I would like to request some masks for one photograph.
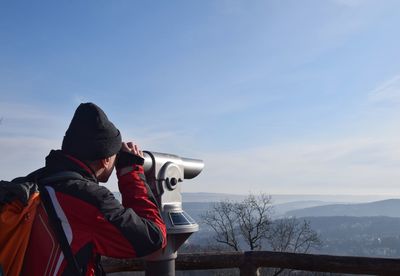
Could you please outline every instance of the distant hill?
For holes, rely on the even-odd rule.
[[[394,257],[398,258],[400,255],[400,218],[390,217],[381,217],[377,216],[371,217],[355,217],[347,216],[337,217],[332,216],[328,217],[309,217],[304,219],[310,222],[311,226],[320,236],[323,242],[323,246],[318,253],[327,254],[378,257]]]
[[[185,202],[201,202],[206,203],[213,202],[217,202],[225,200],[239,201],[243,200],[246,196],[246,195],[229,194],[219,193],[182,193],[182,201]],[[121,196],[120,192],[116,191],[112,192],[116,198],[116,199],[121,200]]]
[[[342,203],[351,203],[369,202],[387,199],[389,198],[388,196],[376,195],[310,195],[304,194],[300,195],[296,194],[272,194],[272,203],[275,205],[287,203],[298,202],[303,202],[307,205],[305,202],[310,202],[310,204],[321,202],[324,204],[317,204],[315,205],[335,204],[339,202]],[[183,202],[216,202],[228,199],[235,201],[240,201],[244,199],[247,195],[236,194],[220,193],[216,193],[199,192],[195,193],[182,193]],[[114,195],[118,199],[122,198],[118,191],[113,191]],[[310,206],[299,206],[299,208],[312,207]]]
[[[206,211],[211,210],[215,202],[183,202],[183,206],[182,204],[183,210],[184,210],[197,222],[199,223],[201,220],[201,215],[205,214]]]
[[[296,201],[298,202],[293,202],[273,205],[273,209],[272,218],[279,218],[284,216],[286,212],[293,210],[302,208],[306,207],[310,207],[326,205],[331,204],[326,202],[320,201]],[[211,210],[213,206],[217,202],[189,202],[183,201],[183,208],[191,217],[197,221],[201,221],[201,215],[204,214],[207,210]]]
[[[393,217],[371,216],[360,217],[346,216],[332,216],[328,217],[305,217],[306,220],[309,221],[313,229],[322,234],[324,238],[337,239],[353,238],[354,239],[358,238],[364,235],[376,237],[395,236],[400,238],[400,218]],[[304,218],[298,218],[301,220]]]
[[[378,201],[366,203],[350,204],[333,204],[321,206],[299,209],[286,212],[286,216],[307,217],[315,217],[338,216],[352,216],[356,217],[375,216],[400,217],[400,199],[390,199],[386,200]]]
[[[390,198],[389,196],[379,195],[324,195],[290,194],[272,194],[271,196],[274,205],[279,204],[293,202],[319,201],[332,204],[340,202],[341,203],[347,203],[354,202],[352,203],[369,202],[383,200]],[[182,193],[182,197],[184,202],[215,202],[227,199],[237,201],[244,199],[248,195],[243,195],[223,193],[214,193],[201,192],[197,193]],[[393,199],[397,196],[392,196]]]
[[[278,204],[274,204],[273,206],[274,210],[274,216],[276,217],[280,217],[286,215],[286,213],[293,210],[302,209],[313,207],[328,205],[332,205],[336,202],[329,202],[314,200],[309,200],[307,201],[297,201]]]
[[[308,216],[381,216],[400,217],[400,199],[392,199],[363,203],[358,203],[373,198],[373,196],[333,195],[271,195],[274,208],[274,217],[291,216],[303,217]],[[194,213],[194,217],[210,208],[213,203],[225,200],[240,201],[244,199],[246,195],[215,193],[182,193],[183,202],[187,207],[189,211]],[[121,196],[119,192],[114,192],[115,197],[121,201]]]
[[[225,200],[239,201],[243,200],[246,196],[247,195],[228,194],[220,193],[206,193],[200,192],[202,193],[182,193],[182,198],[183,202],[217,202]]]

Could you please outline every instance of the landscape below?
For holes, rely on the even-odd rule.
[[[319,235],[323,245],[318,249],[312,249],[310,253],[352,256],[385,257],[400,257],[400,199],[388,199],[384,197],[370,196],[333,196],[303,195],[299,196],[293,195],[272,195],[273,207],[273,219],[279,219],[285,217],[295,217],[300,220],[308,220],[311,226]],[[192,235],[187,242],[190,248],[205,248],[216,243],[213,239],[213,230],[202,222],[201,215],[211,208],[216,201],[227,200],[240,201],[246,197],[242,195],[216,194],[204,193],[183,193],[183,209],[194,218],[200,226],[200,230]],[[121,198],[119,193],[114,193],[117,199]]]

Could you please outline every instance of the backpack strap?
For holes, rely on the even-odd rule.
[[[77,179],[84,179],[81,174],[71,171],[64,171],[56,173],[50,175],[50,176],[39,179],[38,181],[40,184],[41,185],[45,185],[50,183],[54,183],[62,180]]]
[[[65,171],[67,172],[61,172],[39,180],[40,185],[38,185],[43,204],[48,214],[52,227],[56,234],[57,238],[59,242],[64,255],[68,263],[68,267],[70,267],[75,275],[83,275],[80,269],[76,259],[74,256],[62,226],[62,223],[56,212],[51,200],[50,196],[47,190],[44,185],[48,183],[62,180],[71,179],[80,179],[84,178],[79,174],[74,172]]]

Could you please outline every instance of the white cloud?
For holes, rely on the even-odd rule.
[[[2,156],[0,159],[1,174],[0,179],[10,180],[16,177],[25,175],[39,168],[44,166],[44,162],[45,158],[51,149],[59,148],[60,141],[51,139],[28,137],[20,137],[8,138],[0,137],[0,152]]]
[[[322,143],[284,144],[266,147],[226,152],[198,153],[188,157],[204,159],[205,165],[204,171],[195,179],[185,181],[182,190],[186,192],[195,191],[245,194],[250,191],[257,192],[262,191],[273,194],[389,194],[393,195],[400,194],[400,188],[397,183],[400,178],[400,140],[361,139],[361,138],[338,141],[327,141]],[[0,161],[2,172],[1,179],[9,179],[26,174],[44,165],[44,159],[50,149],[59,147],[60,141],[56,139],[32,138],[6,138],[0,137],[0,151],[3,157]],[[115,177],[106,186],[113,190],[117,189]]]
[[[142,149],[149,150],[159,150],[163,148],[174,148],[175,143],[181,143],[184,139],[185,134],[176,132],[169,130],[161,130],[146,128],[136,128],[133,130],[129,128],[124,128],[122,135],[125,141],[132,141],[138,144]]]
[[[292,194],[400,194],[400,187],[397,182],[400,177],[400,138],[398,141],[367,139],[356,139],[337,141],[331,141],[315,144],[290,144],[224,153],[210,153],[204,155],[205,167],[204,172],[196,179],[184,186],[184,191],[210,191],[230,193],[246,193],[250,191],[262,191],[273,194],[285,193]]]
[[[0,102],[0,115],[3,119],[0,128],[0,152],[2,156],[0,160],[1,174],[0,179],[11,179],[18,176],[24,175],[34,170],[43,166],[45,157],[51,149],[56,149],[60,147],[62,138],[65,130],[64,128],[68,123],[61,118],[56,112],[41,108],[37,106],[20,103],[10,103]]]
[[[124,139],[133,139],[139,143],[143,149],[173,153],[187,157],[204,159],[205,165],[204,171],[195,179],[184,182],[183,191],[221,192],[226,193],[242,193],[263,191],[273,194],[285,193],[290,194],[400,194],[400,188],[398,181],[400,174],[400,135],[394,132],[391,139],[376,136],[371,138],[353,138],[329,141],[303,143],[279,144],[256,148],[225,152],[197,152],[193,149],[194,137],[187,133],[180,133],[168,130],[160,131],[157,127],[142,129],[123,127]],[[32,128],[21,136],[18,132],[13,136],[4,134],[3,123],[0,127],[0,151],[3,157],[0,161],[0,166],[2,170],[1,179],[10,179],[27,173],[44,165],[44,158],[51,149],[60,147],[62,135],[57,138],[41,132]],[[8,107],[9,114],[23,122],[24,118],[35,118],[46,125],[49,114],[28,106],[24,106],[29,112],[22,114],[12,108]],[[399,79],[386,82],[382,87],[392,87]],[[115,178],[107,186],[112,190],[116,190]],[[59,132],[63,133],[65,127],[61,127]],[[68,124],[69,120],[65,120],[64,125]],[[13,107],[18,110],[21,106]],[[20,125],[15,128],[24,127]]]
[[[0,113],[3,118],[16,119],[30,120],[43,119],[49,118],[49,114],[46,112],[35,107],[31,105],[20,103],[4,102],[0,102]]]
[[[54,110],[49,107],[43,108],[37,106],[19,103],[0,102],[0,118],[2,118],[0,129],[0,137],[8,136],[23,137],[40,137],[44,138],[53,137],[62,137],[65,130],[69,122],[59,114],[58,110]]]
[[[400,103],[400,74],[399,74],[387,80],[382,83],[369,93],[369,100],[373,103],[381,103],[396,104]]]

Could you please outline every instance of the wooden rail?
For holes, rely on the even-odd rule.
[[[179,254],[176,260],[176,270],[202,270],[232,268],[239,268],[242,275],[258,275],[258,268],[263,267],[279,268],[319,272],[328,272],[354,274],[373,275],[400,275],[400,259],[344,256],[321,255],[263,251],[251,251],[249,252],[197,253],[191,253]],[[106,272],[137,271],[144,270],[144,261],[140,260],[123,260],[106,258],[102,261]]]

